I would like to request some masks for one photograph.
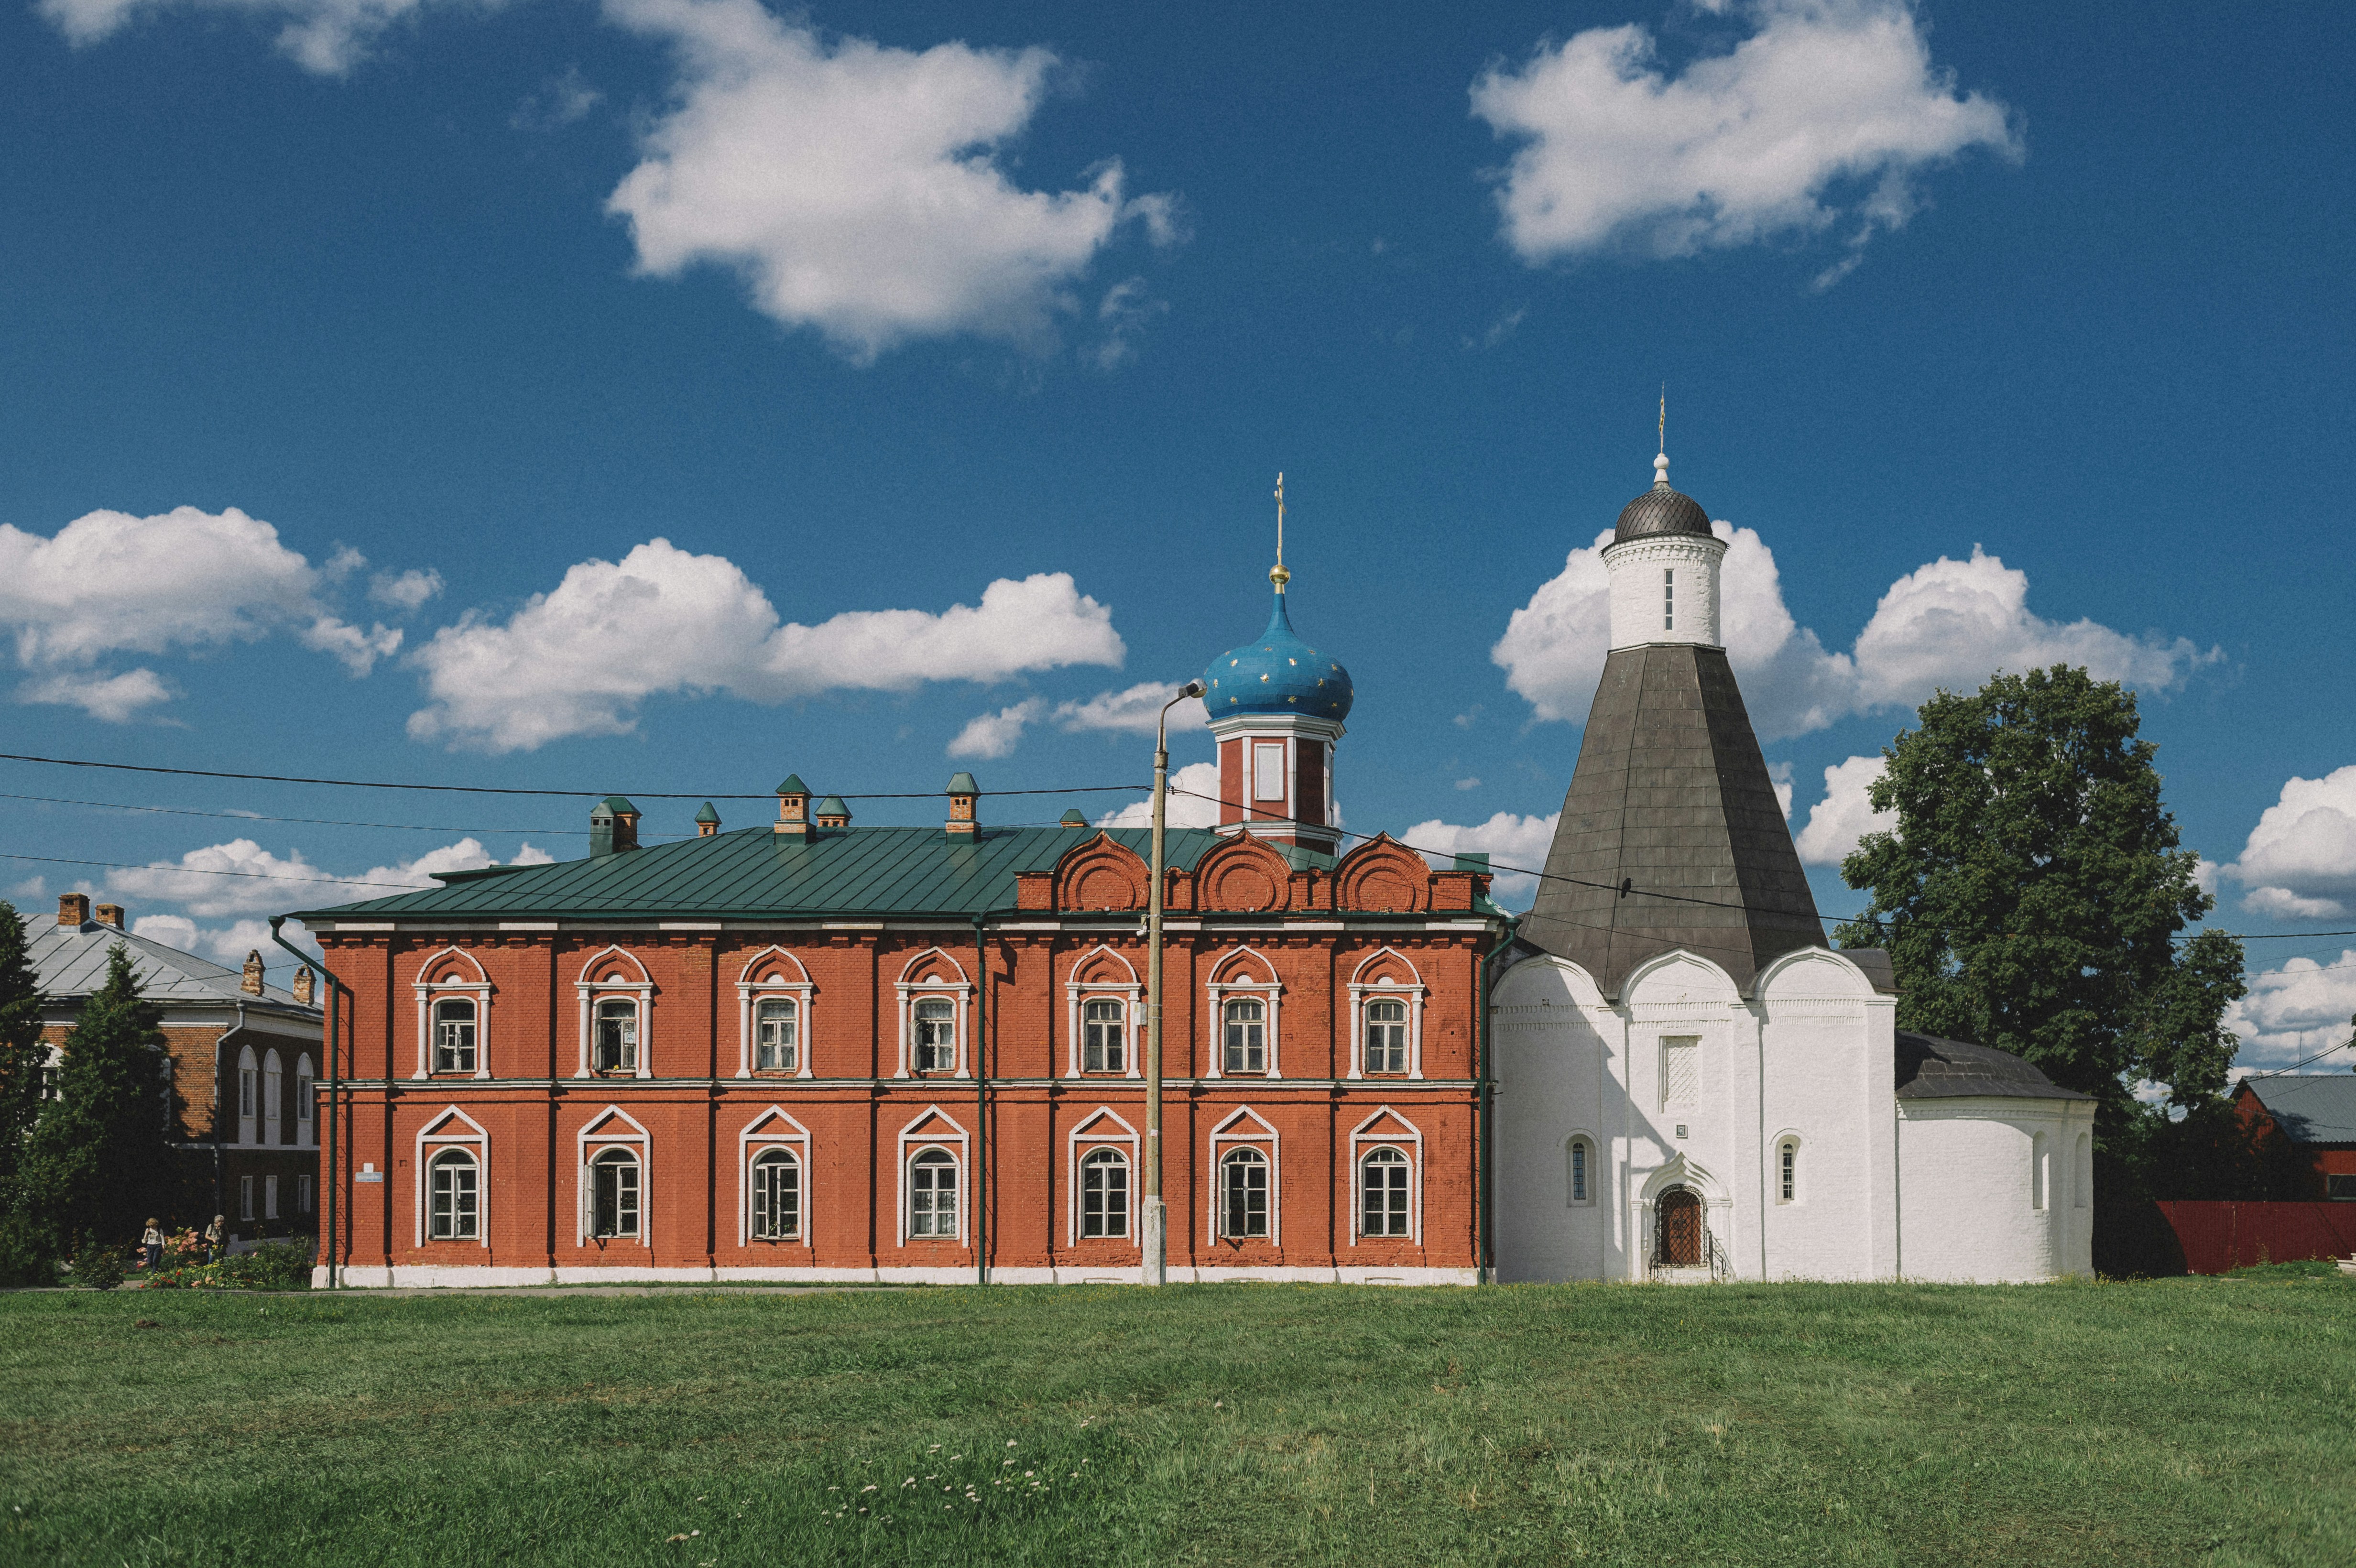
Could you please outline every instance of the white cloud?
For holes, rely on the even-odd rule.
[[[969,720],[948,747],[950,755],[994,759],[1012,754],[1028,725],[1050,720],[1066,732],[1105,731],[1153,734],[1163,706],[1172,702],[1180,688],[1179,683],[1146,682],[1118,691],[1108,690],[1086,700],[1066,700],[1050,709],[1044,699],[1033,698]],[[1171,709],[1173,727],[1183,731],[1206,725],[1209,715],[1199,699],[1190,699]]]
[[[2356,1014],[2356,949],[2348,949],[2335,960],[2320,963],[2310,957],[2292,957],[2279,968],[2250,974],[2250,993],[2228,1010],[2224,1024],[2245,1040],[2236,1063],[2239,1069],[2280,1068],[2350,1040],[2351,1014]],[[2309,1065],[2308,1071],[2340,1069],[2351,1065],[2350,1053],[2342,1052]]]
[[[204,9],[240,13],[279,24],[276,41],[280,49],[305,69],[318,74],[341,75],[367,56],[370,45],[388,28],[418,10],[424,0],[178,0]],[[38,0],[38,10],[77,46],[99,41],[120,30],[137,15],[166,9],[177,0]],[[479,4],[496,4],[498,0],[476,0]]]
[[[2284,918],[2340,918],[2356,903],[2356,764],[2318,779],[2291,777],[2252,830],[2239,860],[2218,869],[2250,888],[2242,901],[2252,912]]]
[[[1150,295],[1145,279],[1134,276],[1114,285],[1101,299],[1096,315],[1103,336],[1088,352],[1088,357],[1099,369],[1110,371],[1133,357],[1147,324],[1170,310],[1169,302]]]
[[[557,76],[550,79],[540,91],[527,97],[510,117],[509,123],[514,129],[535,132],[552,131],[580,121],[602,101],[605,94],[590,85],[575,63]]]
[[[1023,343],[1044,342],[1055,315],[1076,308],[1068,291],[1127,219],[1139,219],[1157,241],[1174,236],[1170,197],[1127,197],[1119,161],[1100,163],[1079,189],[1027,191],[1010,180],[1000,154],[1029,126],[1059,62],[1046,49],[986,49],[951,41],[917,52],[856,38],[825,41],[808,25],[779,19],[754,0],[605,0],[609,20],[671,45],[678,60],[677,101],[643,133],[643,160],[611,194],[607,210],[629,221],[642,272],[669,278],[701,261],[731,267],[744,276],[758,309],[788,326],[813,326],[852,359],[864,362],[908,338],[969,333]]]
[[[979,715],[968,722],[947,747],[950,756],[992,760],[1006,757],[1016,749],[1024,728],[1038,718],[1047,706],[1043,699],[1032,698],[995,712]]]
[[[2162,691],[2179,684],[2199,666],[2222,656],[2180,637],[2130,636],[2083,619],[2067,624],[2047,621],[2027,610],[2028,576],[1976,546],[1968,561],[1942,558],[1901,578],[1885,592],[1849,653],[1827,653],[1815,631],[1797,625],[1783,603],[1774,555],[1754,530],[1720,521],[1712,529],[1730,544],[1721,573],[1721,635],[1761,738],[1772,740],[1820,730],[1851,714],[1917,707],[1937,688],[1973,689],[1999,669],[2020,671],[2061,662],[2084,666],[2096,677]],[[1608,594],[1601,553],[1613,536],[1605,529],[1591,545],[1570,551],[1562,572],[1539,587],[1492,650],[1493,661],[1507,671],[1507,686],[1531,702],[1538,719],[1582,722],[1610,646]]]
[[[1857,848],[1866,833],[1894,830],[1898,814],[1874,811],[1866,792],[1886,771],[1885,760],[1879,755],[1855,756],[1824,770],[1826,796],[1812,808],[1805,825],[1795,837],[1795,847],[1804,864],[1838,867]]]
[[[371,581],[369,597],[373,601],[412,613],[444,591],[444,583],[438,571],[431,569],[410,569],[397,574],[379,573]]]
[[[1400,841],[1424,853],[1427,859],[1442,869],[1452,866],[1452,856],[1467,852],[1487,852],[1495,869],[1492,894],[1501,901],[1534,893],[1538,881],[1535,873],[1543,869],[1559,816],[1559,811],[1542,816],[1499,812],[1482,824],[1461,827],[1435,819],[1415,824],[1398,836]]]
[[[14,633],[16,657],[28,670],[51,672],[19,689],[20,700],[71,704],[117,722],[169,697],[161,677],[146,668],[109,676],[89,670],[101,657],[119,652],[155,653],[259,640],[276,631],[290,631],[305,645],[330,654],[359,677],[398,648],[402,634],[376,624],[366,631],[339,620],[319,597],[331,576],[281,542],[275,528],[232,507],[215,515],[187,507],[145,518],[106,509],[85,514],[48,539],[0,524],[0,627]]]
[[[1208,828],[1218,825],[1218,768],[1215,762],[1202,762],[1183,765],[1171,773],[1165,816],[1166,825],[1172,827]],[[1152,805],[1148,795],[1098,818],[1098,826],[1111,827],[1150,827]]]
[[[63,672],[30,680],[19,687],[15,696],[20,703],[75,706],[104,722],[127,722],[142,709],[171,699],[171,693],[155,671],[141,667],[110,677],[94,673]]]
[[[1454,781],[1454,787],[1461,791],[1467,791],[1480,787],[1482,781],[1476,776],[1468,776]]]
[[[183,915],[151,914],[136,917],[132,923],[133,934],[233,967],[241,965],[248,953],[261,952],[273,985],[284,986],[291,984],[293,962],[275,944],[266,920],[251,918],[237,921],[226,927],[203,926]],[[282,928],[288,942],[316,955],[316,944],[302,922],[289,919]]]
[[[1794,807],[1794,764],[1787,761],[1769,763],[1767,770],[1782,814],[1788,822]]]
[[[771,704],[835,690],[905,690],[936,679],[993,682],[1019,673],[1074,664],[1119,665],[1126,653],[1108,609],[1078,592],[1068,573],[991,581],[977,606],[955,605],[938,614],[915,610],[846,612],[815,626],[783,624],[763,591],[723,557],[690,554],[659,539],[636,547],[618,563],[595,560],[573,565],[552,592],[536,595],[502,624],[471,613],[416,652],[431,701],[408,720],[412,738],[494,752],[527,750],[566,736],[625,734],[636,727],[637,705],[654,694],[724,692],[747,700]]]
[[[1850,257],[1818,276],[1825,287],[1855,264],[1855,249],[1879,229],[1901,227],[1919,203],[1914,176],[1976,147],[2018,159],[2023,149],[2004,105],[1977,92],[1959,96],[1951,72],[1934,67],[1910,0],[1755,0],[1739,8],[1752,30],[1729,52],[1696,59],[1674,78],[1658,68],[1654,37],[1638,24],[1585,29],[1559,45],[1541,44],[1519,69],[1494,66],[1471,87],[1472,113],[1516,148],[1496,192],[1504,240],[1530,265],[1612,248],[1676,257],[1852,222]]]
[[[157,861],[144,868],[114,869],[108,878],[111,890],[126,902],[173,902],[203,920],[277,911],[294,907],[388,894],[394,889],[338,891],[334,877],[305,860],[298,848],[283,859],[251,839],[241,838],[186,852],[177,862]]]

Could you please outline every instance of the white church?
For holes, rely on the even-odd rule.
[[[1536,902],[1492,995],[1497,1276],[1504,1281],[1782,1279],[2031,1282],[2091,1273],[2093,1103],[2008,1052],[1896,1029],[1896,988],[1886,954],[1831,951],[1719,636],[1719,570],[1726,549],[1700,505],[1670,487],[1663,454],[1653,487],[1624,508],[1606,552],[1612,644]]]

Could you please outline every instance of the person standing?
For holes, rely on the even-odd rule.
[[[226,1215],[218,1212],[203,1234],[207,1264],[218,1263],[222,1256],[227,1236]]]
[[[151,1272],[160,1268],[164,1250],[165,1239],[158,1218],[149,1217],[143,1236],[143,1268]]]

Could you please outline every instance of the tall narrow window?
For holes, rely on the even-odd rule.
[[[273,1174],[264,1176],[264,1218],[272,1220],[279,1219],[279,1178]]]
[[[1698,1099],[1700,1091],[1700,1041],[1698,1037],[1664,1037],[1661,1041],[1662,1107],[1694,1104]]]
[[[1779,1143],[1777,1152],[1777,1202],[1789,1205],[1796,1200],[1796,1168],[1798,1144],[1797,1139],[1786,1138]]]
[[[641,1174],[637,1157],[627,1150],[609,1149],[597,1156],[592,1165],[593,1189],[592,1235],[601,1238],[634,1238],[639,1235]]]
[[[479,1236],[479,1168],[473,1156],[462,1150],[448,1150],[434,1157],[430,1168],[428,1235],[432,1240],[473,1240]]]
[[[1084,1238],[1118,1238],[1129,1234],[1129,1165],[1125,1157],[1114,1149],[1101,1149],[1089,1154],[1081,1164],[1081,1233]]]
[[[1230,1073],[1264,1073],[1267,1070],[1266,1004],[1258,998],[1237,998],[1228,1000],[1224,1007],[1225,1034],[1224,1072]]]
[[[751,1233],[755,1239],[779,1241],[799,1238],[800,1189],[798,1162],[789,1151],[771,1148],[756,1157],[752,1166],[752,1192]]]
[[[797,1003],[791,999],[765,999],[757,1004],[755,1068],[764,1071],[796,1071],[798,1066],[798,1021]]]
[[[477,1004],[471,998],[444,998],[434,1004],[434,1072],[474,1072],[477,1069]]]
[[[916,1155],[909,1167],[908,1232],[915,1237],[954,1238],[958,1232],[958,1168],[954,1157],[943,1149],[930,1148]]]
[[[1675,575],[1673,568],[1664,568],[1664,630],[1674,630],[1675,613]]]
[[[240,1179],[240,1200],[241,1220],[251,1221],[254,1218],[254,1177],[248,1175]]]
[[[251,1066],[241,1066],[239,1072],[239,1114],[241,1118],[254,1117],[257,1099],[256,1085],[256,1070]]]
[[[1083,1065],[1086,1072],[1122,1072],[1127,1069],[1124,1005],[1119,1000],[1097,998],[1083,1005]]]
[[[298,1204],[298,1213],[308,1217],[315,1212],[314,1179],[311,1176],[303,1175],[297,1177]]]
[[[635,1071],[637,1061],[639,1016],[636,1001],[619,998],[596,1003],[593,1067],[599,1072]]]
[[[1409,1234],[1409,1163],[1404,1152],[1387,1146],[1370,1152],[1361,1163],[1361,1234],[1369,1237],[1403,1237]]]
[[[1269,1234],[1269,1164],[1265,1156],[1252,1148],[1232,1150],[1221,1162],[1220,1234],[1230,1239],[1266,1238]]]
[[[1403,1000],[1387,998],[1371,1001],[1365,1007],[1365,1072],[1376,1074],[1403,1074],[1408,1071],[1408,1006]]]
[[[283,1078],[280,1059],[273,1049],[264,1055],[262,1087],[262,1142],[271,1145],[282,1144]]]
[[[2051,1200],[2050,1182],[2051,1175],[2048,1139],[2044,1134],[2034,1135],[2032,1141],[2030,1182],[2032,1208],[2039,1211],[2047,1210]]]
[[[930,998],[918,1001],[915,1008],[916,1071],[924,1073],[953,1072],[955,1065],[955,1039],[954,1005],[947,999]]]
[[[1591,1203],[1591,1181],[1592,1148],[1587,1139],[1580,1137],[1571,1140],[1569,1146],[1569,1201],[1576,1206]]]
[[[305,1053],[298,1059],[296,1072],[295,1109],[298,1124],[297,1142],[308,1144],[315,1140],[315,1083],[311,1061]]]
[[[1280,742],[1255,742],[1253,746],[1254,768],[1254,797],[1256,801],[1280,803],[1285,799],[1284,774],[1284,745]]]

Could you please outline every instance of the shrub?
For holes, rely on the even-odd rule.
[[[317,1244],[312,1238],[299,1237],[284,1242],[265,1243],[251,1251],[227,1257],[213,1264],[196,1264],[157,1271],[149,1280],[149,1288],[287,1290],[309,1289]]]
[[[75,1285],[107,1291],[116,1288],[123,1283],[128,1265],[124,1252],[121,1249],[103,1246],[87,1238],[75,1254],[70,1266]]]

